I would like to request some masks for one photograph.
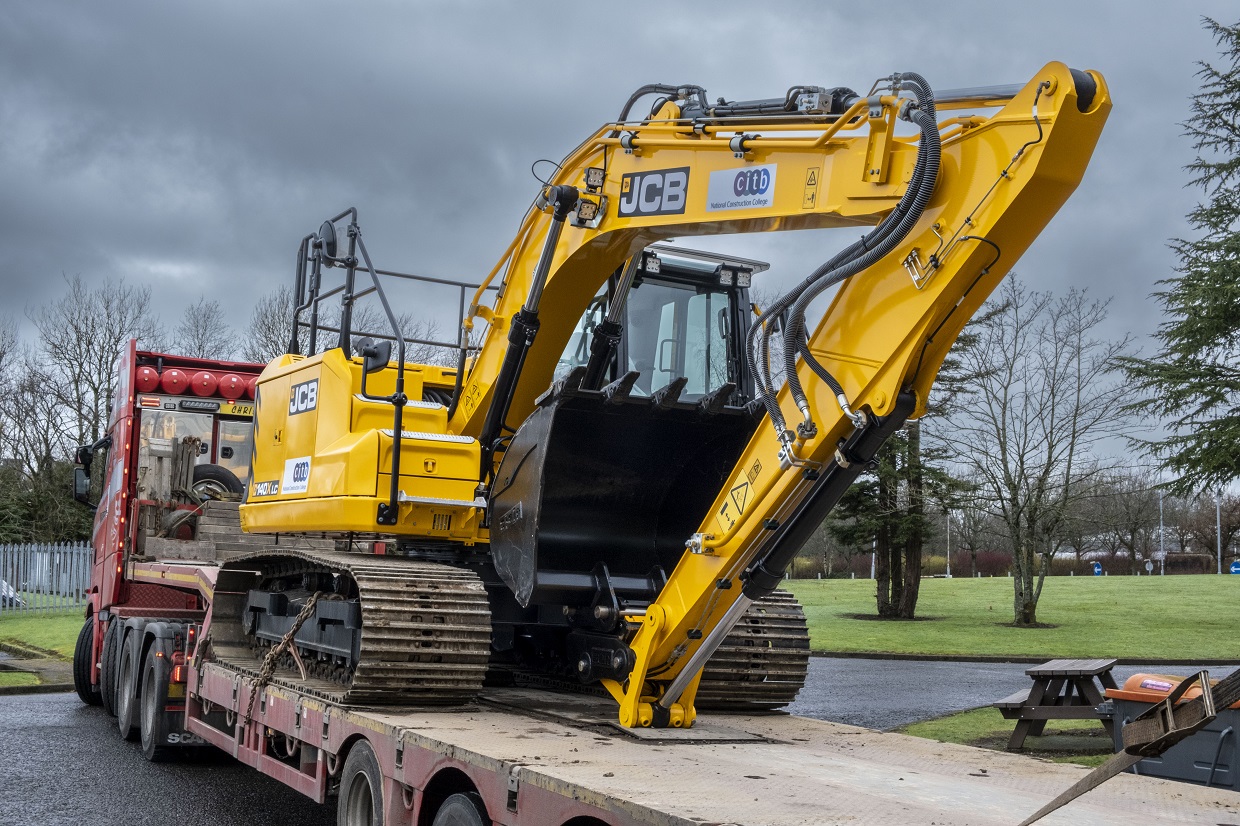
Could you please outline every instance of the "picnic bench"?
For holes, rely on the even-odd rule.
[[[1058,659],[1025,670],[1034,683],[1031,687],[993,703],[1005,719],[1018,721],[1007,746],[1008,751],[1020,751],[1029,733],[1040,737],[1048,720],[1071,719],[1098,719],[1112,737],[1114,723],[1110,716],[1098,711],[1097,707],[1104,702],[1104,690],[1117,688],[1111,673],[1117,659],[1096,659],[1090,660]]]

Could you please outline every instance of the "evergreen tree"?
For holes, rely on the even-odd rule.
[[[1171,432],[1161,441],[1141,443],[1175,475],[1174,488],[1180,492],[1194,492],[1227,484],[1240,477],[1240,23],[1226,27],[1206,17],[1203,26],[1212,33],[1222,53],[1219,64],[1199,63],[1200,91],[1192,98],[1192,118],[1183,126],[1198,155],[1187,168],[1207,198],[1187,215],[1190,225],[1201,234],[1194,240],[1177,239],[1171,244],[1179,259],[1176,276],[1159,282],[1167,288],[1156,294],[1168,317],[1156,334],[1162,349],[1150,359],[1127,358],[1119,361],[1146,397],[1129,407],[1167,423]]]
[[[875,556],[876,602],[879,617],[913,619],[916,615],[925,540],[931,530],[928,503],[935,502],[950,508],[966,488],[944,468],[946,450],[922,443],[922,420],[913,420],[893,436],[878,450],[875,467],[847,491],[827,521],[828,530],[842,543],[863,550],[871,545]],[[944,416],[970,377],[964,373],[959,354],[976,345],[977,335],[967,326],[940,369],[927,410],[927,419]]]

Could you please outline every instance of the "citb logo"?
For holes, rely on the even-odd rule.
[[[299,414],[315,409],[317,402],[318,379],[292,386],[289,407],[289,415]]]
[[[736,196],[740,197],[766,194],[770,190],[772,176],[766,168],[755,168],[738,171],[733,181],[733,191]]]

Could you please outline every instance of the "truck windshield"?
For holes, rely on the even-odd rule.
[[[186,437],[197,437],[201,442],[199,462],[210,462],[212,437],[212,418],[210,414],[163,410],[143,410],[141,416],[140,445],[145,448],[152,439],[166,439],[179,440]]]
[[[176,410],[154,409],[140,409],[139,450],[142,455],[148,454],[152,440],[168,440],[176,442],[186,437],[195,437],[201,442],[195,464],[217,464],[231,471],[243,484],[248,481],[252,447],[252,423],[247,419],[218,419],[218,435],[216,431],[216,417],[211,414]]]

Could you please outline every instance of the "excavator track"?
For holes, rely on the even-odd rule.
[[[792,702],[805,683],[810,653],[808,629],[803,609],[792,595],[784,591],[777,591],[751,605],[705,667],[694,706],[703,710],[750,711],[772,710]]]
[[[490,613],[483,584],[471,571],[438,563],[335,552],[298,551],[264,552],[231,560],[225,568],[259,571],[262,581],[308,573],[328,572],[348,576],[357,584],[362,614],[360,653],[352,670],[330,663],[308,651],[301,652],[308,676],[304,681],[291,655],[281,657],[271,681],[342,705],[457,704],[472,700],[481,689],[490,653]],[[241,615],[213,617],[213,648],[216,659],[249,676],[257,677],[265,651],[271,647],[244,633]]]

